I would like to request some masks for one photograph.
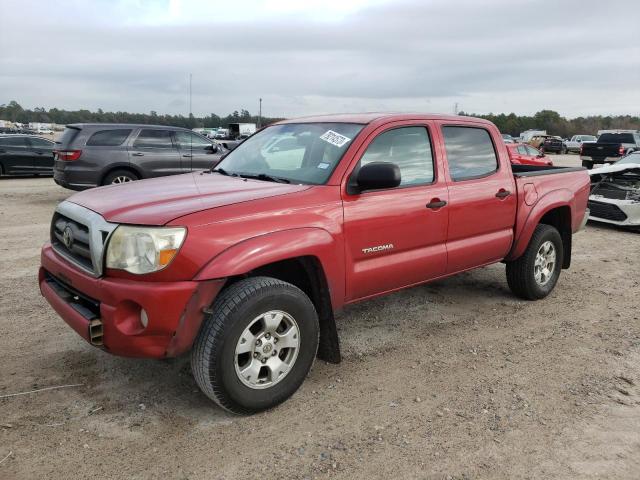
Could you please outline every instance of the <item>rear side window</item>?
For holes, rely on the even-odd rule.
[[[86,143],[87,146],[118,146],[122,145],[131,132],[131,129],[114,129],[110,130],[105,130],[99,131],[93,134]]]
[[[69,146],[73,141],[77,135],[80,131],[80,129],[67,127],[60,138],[56,143],[61,145],[65,148]]]
[[[162,148],[169,149],[173,148],[172,137],[172,132],[168,130],[142,129],[134,142],[133,146],[137,148]]]
[[[0,139],[0,144],[1,146],[17,148],[27,148],[28,146],[27,142],[25,137],[5,137]]]
[[[42,149],[52,149],[53,147],[53,142],[51,142],[47,140],[35,137],[30,137],[29,140],[30,143],[33,148]]]
[[[387,131],[377,136],[369,145],[360,161],[360,166],[373,162],[388,162],[398,164],[401,174],[401,186],[425,184],[433,182],[434,178],[433,160],[429,136],[426,127],[403,127]]]
[[[442,128],[444,134],[445,146],[450,174],[452,179],[456,181],[486,176],[498,170],[498,162],[494,147],[489,132],[481,128],[451,126]]]

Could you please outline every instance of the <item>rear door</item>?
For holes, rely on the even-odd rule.
[[[497,261],[505,257],[511,248],[516,211],[516,194],[514,181],[508,158],[504,158],[504,148],[500,157],[490,131],[480,126],[470,125],[441,124],[441,128],[447,160],[449,183],[449,221],[447,241],[448,263],[447,272],[452,273]]]
[[[48,140],[36,137],[29,137],[28,139],[29,147],[32,157],[34,172],[41,173],[53,173],[53,166],[54,162],[53,153],[54,143]]]
[[[138,133],[133,142],[129,151],[129,161],[133,164],[137,166],[145,178],[178,174],[190,171],[190,162],[186,161],[182,163],[179,151],[174,141],[173,131],[166,129],[142,128]]]
[[[175,136],[176,142],[180,151],[183,167],[189,170],[207,170],[213,167],[219,160],[221,156],[218,150],[222,148],[206,138],[192,132],[184,131],[176,131]]]
[[[438,168],[431,140],[433,125],[429,122],[400,122],[380,128],[371,134],[356,155],[356,160],[343,184],[344,229],[347,264],[346,280],[347,300],[351,301],[420,282],[443,275],[446,270],[446,237],[448,218],[446,203],[448,199],[446,182]],[[401,185],[395,188],[349,193],[348,183],[353,182],[360,166],[374,161],[395,163],[399,166],[401,174]]]
[[[3,172],[9,174],[17,174],[22,173],[24,174],[33,173],[33,159],[25,136],[5,136],[0,139],[0,163],[2,164]]]

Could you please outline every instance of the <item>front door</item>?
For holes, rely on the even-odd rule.
[[[183,169],[190,170],[209,170],[218,162],[221,156],[217,150],[222,148],[207,139],[194,133],[185,131],[177,131],[175,134],[176,142],[180,151],[183,165]]]
[[[448,260],[447,273],[453,273],[500,260],[506,256],[512,245],[516,211],[516,196],[514,179],[506,157],[500,162],[489,132],[483,128],[445,125],[442,130],[450,180],[449,187],[449,222],[447,244]]]
[[[150,177],[155,177],[178,174],[190,171],[190,166],[189,162],[185,162],[186,168],[183,167],[179,151],[173,141],[173,131],[166,129],[150,129],[144,128],[140,130],[129,151],[129,162],[137,166],[142,171],[145,178]]]
[[[351,194],[346,191],[343,197],[345,242],[347,266],[346,279],[346,301],[351,301],[435,278],[445,273],[447,259],[445,246],[448,218],[446,181],[438,171],[436,159],[431,147],[430,124],[426,122],[422,124],[399,124],[391,127],[387,126],[371,135],[358,154],[359,160],[348,177],[348,182],[354,183],[359,167],[371,162],[390,162],[398,165],[401,173],[401,183],[399,187],[383,190],[374,190]]]

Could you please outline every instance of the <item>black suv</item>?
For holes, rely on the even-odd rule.
[[[53,156],[53,152],[54,142],[37,136],[16,134],[0,134],[0,174],[10,175],[41,174],[52,174],[54,161]]]
[[[226,151],[219,145],[209,139],[184,128],[163,126],[128,124],[72,124],[67,126],[55,149],[54,179],[57,184],[73,190],[82,190],[102,185],[122,183],[140,179],[186,173],[191,171],[208,169],[215,165]]]

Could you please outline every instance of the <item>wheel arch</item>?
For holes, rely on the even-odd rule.
[[[529,244],[535,228],[540,224],[547,224],[556,228],[560,233],[563,243],[564,254],[562,267],[566,269],[570,267],[571,259],[573,220],[572,212],[575,207],[573,206],[574,200],[573,196],[569,190],[562,189],[551,192],[540,199],[532,209],[524,222],[524,226],[520,232],[518,237],[511,251],[505,260],[509,261],[519,258],[524,252]]]
[[[196,276],[195,280],[227,279],[225,288],[244,278],[259,276],[267,276],[290,283],[299,288],[310,298],[318,313],[320,325],[320,344],[318,350],[318,357],[333,364],[341,361],[338,335],[333,312],[344,303],[344,262],[336,241],[326,230],[315,228],[301,228],[262,235],[242,242],[224,251],[212,259]]]
[[[139,179],[143,179],[144,176],[139,168],[130,164],[115,164],[110,166],[104,170],[100,177],[100,181],[99,185],[103,185],[106,177],[113,172],[117,170],[125,170],[135,174]]]

